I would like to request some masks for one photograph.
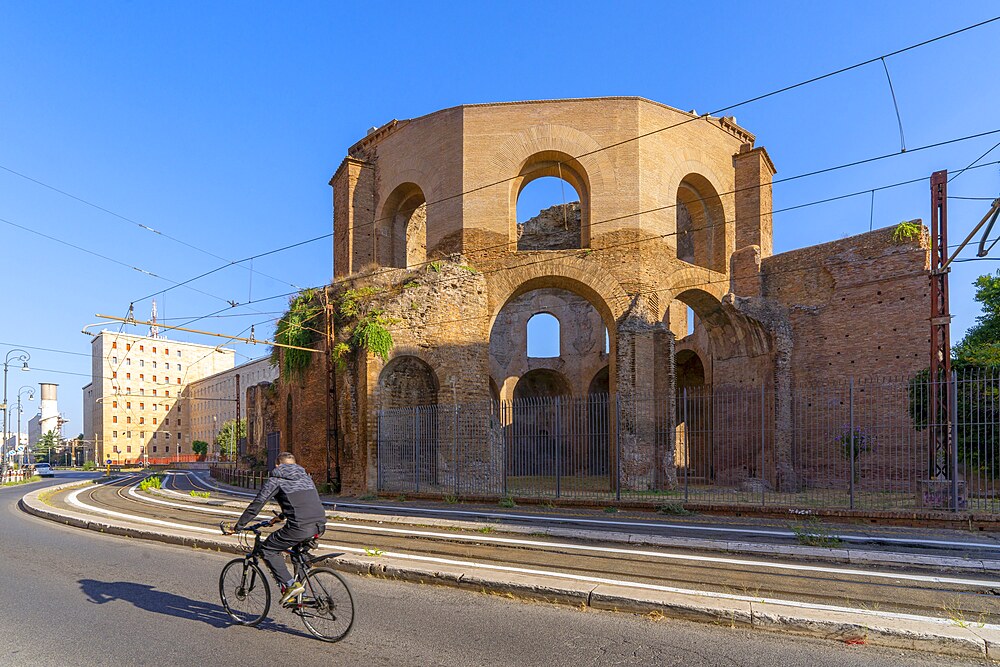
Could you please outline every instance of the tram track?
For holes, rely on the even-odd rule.
[[[373,522],[330,520],[323,543],[334,541],[352,550],[405,554],[415,558],[479,563],[483,566],[515,568],[583,578],[609,578],[638,585],[675,587],[718,594],[790,600],[806,604],[843,606],[877,612],[912,614],[980,623],[997,623],[1000,583],[985,577],[936,577],[904,570],[894,570],[821,567],[788,561],[700,556],[675,550],[624,549],[594,541],[583,543],[545,538],[511,539],[468,531],[431,531],[418,526],[388,528]],[[240,512],[201,504],[195,499],[172,503],[144,495],[134,489],[141,477],[128,477],[111,484],[88,488],[79,494],[84,504],[144,520],[158,520],[195,527],[203,532],[217,530],[220,519],[234,519]],[[167,486],[180,493],[179,480],[168,474]],[[198,485],[188,477],[183,478],[190,487]]]

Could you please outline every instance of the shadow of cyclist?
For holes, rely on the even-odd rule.
[[[204,623],[216,628],[224,628],[236,625],[227,614],[221,605],[191,599],[178,595],[158,590],[154,586],[130,582],[105,582],[89,579],[78,580],[81,589],[92,603],[103,604],[117,600],[121,600],[132,604],[136,607],[151,612]],[[266,630],[285,632],[305,636],[302,632],[266,618],[257,628]]]

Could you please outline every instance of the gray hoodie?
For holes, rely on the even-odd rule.
[[[236,525],[237,530],[253,521],[265,504],[272,499],[276,500],[280,506],[288,527],[294,528],[316,523],[325,524],[326,520],[325,512],[312,479],[302,466],[295,464],[286,464],[275,467],[257,495],[240,517]]]

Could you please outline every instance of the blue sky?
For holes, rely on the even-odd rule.
[[[0,217],[179,282],[231,260],[330,232],[332,205],[328,181],[347,149],[368,127],[462,103],[608,95],[639,95],[685,109],[708,111],[997,15],[993,2],[704,3],[577,3],[427,3],[396,6],[299,2],[292,10],[267,3],[4,3],[0,31],[0,165],[201,248],[195,250],[0,169]],[[32,372],[10,375],[9,393],[26,384],[58,382],[69,435],[81,429],[81,388],[89,374],[88,339],[79,330],[99,313],[124,314],[129,303],[170,284],[1,223],[0,355],[14,343],[76,352],[70,355],[30,349]],[[898,150],[899,137],[884,70],[877,64],[730,111],[769,151],[782,177]],[[909,148],[1000,128],[999,22],[888,60]],[[325,240],[256,261],[257,275],[235,266],[193,284],[208,295],[177,288],[158,300],[161,318],[195,317],[226,307],[225,301],[246,302],[325,282],[331,275],[331,243]],[[993,136],[774,186],[775,209],[962,167],[1000,140]],[[866,231],[871,200],[864,196],[775,215],[775,248],[778,252]],[[922,183],[878,193],[874,208],[875,227],[928,216],[928,187]],[[257,338],[267,336],[286,300],[278,298],[198,322],[204,328],[236,335],[255,322]],[[957,265],[951,277],[956,340],[975,319],[970,283],[977,274],[995,270],[992,262]],[[1000,171],[993,167],[968,172],[951,184],[952,195],[994,198],[1000,191]],[[952,237],[957,240],[982,216],[989,202],[954,200],[951,209]],[[264,347],[238,346],[240,354],[262,356]],[[148,315],[149,301],[136,303],[136,316]],[[1000,147],[985,160],[1000,159]]]

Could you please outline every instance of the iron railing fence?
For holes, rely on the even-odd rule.
[[[376,412],[377,489],[386,494],[424,493],[461,497],[587,498],[595,501],[627,499],[662,503],[681,502],[718,505],[879,510],[954,510],[1000,513],[1000,371],[964,368],[947,381],[932,381],[926,376],[853,380],[798,387],[782,396],[769,385],[679,387],[676,396],[629,394],[531,398],[505,402],[442,404],[384,409]],[[951,404],[956,419],[946,424],[940,407],[934,416],[927,407],[933,391],[940,406]]]

